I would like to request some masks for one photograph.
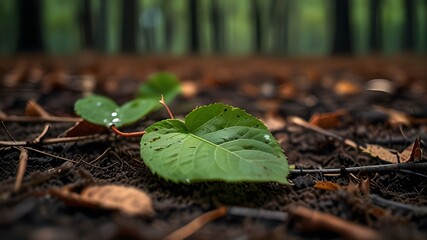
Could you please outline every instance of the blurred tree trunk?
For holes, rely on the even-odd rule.
[[[198,16],[198,6],[199,0],[190,0],[188,1],[189,5],[188,7],[189,11],[189,22],[190,40],[190,44],[189,49],[191,53],[198,53],[200,48],[199,44],[199,40],[198,21],[199,21]]]
[[[288,1],[282,0],[273,0],[271,7],[271,23],[273,31],[273,54],[283,54],[286,52],[287,40],[288,15],[289,11],[289,6]]]
[[[251,5],[252,16],[253,22],[253,41],[254,49],[255,53],[261,53],[262,49],[262,38],[261,33],[262,35],[261,22],[261,11],[260,7],[259,2],[258,0],[252,0]]]
[[[173,14],[172,8],[170,2],[170,0],[163,0],[161,3],[161,7],[164,14],[163,13],[164,19],[164,26],[165,46],[165,52],[170,53],[171,53],[172,50],[173,40],[174,31],[173,33],[173,18],[172,14]]]
[[[19,16],[18,33],[18,37],[17,52],[35,52],[44,50],[42,36],[41,13],[42,7],[41,9],[42,0],[17,0]]]
[[[97,13],[95,19],[94,35],[94,39],[95,48],[101,51],[107,51],[107,46],[108,28],[107,24],[108,10],[107,1],[105,0],[101,0],[100,3],[99,9],[97,9]]]
[[[224,22],[224,15],[220,8],[219,1],[220,0],[212,0],[210,16],[212,25],[212,38],[213,42],[212,44],[214,52],[214,53],[218,54],[219,53],[223,53],[225,49],[225,41],[224,41],[226,37],[225,35]]]
[[[405,50],[409,51],[413,49],[414,45],[414,1],[412,0],[404,0],[405,20],[404,25],[403,46],[404,50]]]
[[[380,10],[381,4],[381,0],[370,0],[370,38],[369,40],[370,50],[374,52],[378,52],[380,49],[380,44],[381,38],[380,40],[381,28],[381,8]]]
[[[350,27],[350,21],[349,0],[335,0],[334,3],[335,7],[334,12],[335,10],[335,17],[334,22],[335,26],[334,35],[333,54],[350,54],[352,51],[352,41]]]
[[[135,53],[136,47],[136,36],[137,14],[137,4],[136,0],[121,0],[122,8],[122,17],[121,40],[121,48],[122,52],[129,53]]]
[[[82,44],[84,49],[89,49],[93,48],[93,43],[92,22],[92,15],[91,0],[81,0],[80,8],[79,22],[80,20],[80,28],[82,39]]]

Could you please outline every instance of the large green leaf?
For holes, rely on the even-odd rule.
[[[135,122],[144,116],[156,106],[157,101],[153,99],[136,99],[129,102],[120,107],[111,99],[103,96],[92,95],[78,100],[75,104],[75,112],[86,120],[92,123],[109,127],[112,125],[119,127],[131,124]]]
[[[163,95],[166,103],[170,103],[177,95],[181,91],[180,84],[177,78],[174,74],[167,72],[161,72],[150,75],[146,82],[140,86],[138,93],[138,98],[151,98],[160,99],[160,96]],[[160,103],[157,107],[161,107]]]
[[[289,172],[287,160],[280,146],[264,124],[259,120],[248,114],[243,110],[222,104],[214,104],[198,108],[186,116],[185,121],[171,119],[161,121],[152,125],[146,129],[146,133],[141,140],[141,157],[151,170],[164,178],[176,182],[187,182],[213,180],[221,180],[229,182],[272,182],[287,183],[287,176]]]

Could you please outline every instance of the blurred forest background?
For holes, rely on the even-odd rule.
[[[199,54],[232,55],[250,55],[257,54],[277,56],[321,56],[335,54],[381,54],[388,55],[411,52],[417,54],[425,54],[427,50],[427,0],[0,0],[0,55],[33,52],[45,52],[50,54],[67,55],[89,50],[109,54],[132,53],[143,55],[176,55]]]

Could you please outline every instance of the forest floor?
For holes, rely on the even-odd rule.
[[[325,238],[348,239],[427,239],[427,175],[425,145],[427,138],[427,59],[417,56],[349,58],[290,59],[268,58],[152,58],[83,56],[72,58],[57,58],[38,56],[27,56],[0,59],[0,189],[0,235],[3,239],[162,239],[168,236],[179,240],[179,235],[168,235],[179,229],[191,239],[321,239]],[[183,92],[170,106],[177,118],[182,118],[197,106],[219,102],[242,108],[265,122],[282,147],[293,170],[288,179],[291,184],[206,182],[186,184],[172,183],[152,174],[140,158],[139,138],[123,138],[108,131],[81,138],[75,137],[68,142],[50,140],[64,138],[64,132],[75,124],[74,102],[85,95],[93,93],[106,95],[121,103],[132,99],[138,86],[149,74],[165,70],[175,73],[181,80]],[[110,184],[132,186],[146,192],[152,201],[155,213],[148,216],[131,216],[120,210],[109,210],[101,205],[88,207],[84,204],[59,197],[56,190],[70,188],[76,195],[88,186]],[[167,112],[161,108],[123,131],[142,130],[159,120],[168,118]],[[182,228],[201,215],[204,219],[210,214],[215,216],[199,229]],[[27,107],[30,100],[37,103],[42,109]],[[336,169],[330,173],[323,169]]]

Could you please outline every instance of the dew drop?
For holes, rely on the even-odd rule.
[[[116,112],[112,112],[111,115],[113,117],[115,117],[119,114]]]
[[[266,134],[263,136],[265,140],[264,142],[266,143],[270,143],[271,140],[269,135]]]
[[[102,102],[96,102],[96,106],[99,107],[102,105]]]
[[[191,183],[191,180],[189,179],[185,179],[185,182],[190,183]]]
[[[121,121],[119,118],[114,118],[112,121],[112,123],[117,123]]]

